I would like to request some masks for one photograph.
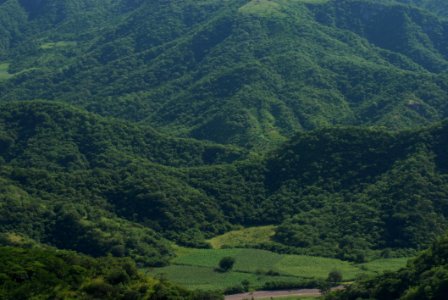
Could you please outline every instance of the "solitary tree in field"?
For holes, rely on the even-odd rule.
[[[334,270],[328,274],[327,281],[332,284],[336,284],[341,282],[343,279],[342,273],[340,271]]]
[[[224,257],[220,260],[219,265],[219,270],[223,272],[227,272],[231,270],[233,268],[235,261],[236,260],[232,257]]]

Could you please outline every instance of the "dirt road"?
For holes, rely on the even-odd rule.
[[[225,300],[233,300],[254,299],[271,298],[297,296],[321,296],[319,289],[290,289],[292,290],[269,291],[257,291],[250,293],[245,293],[230,295],[225,296]],[[342,286],[331,289],[335,290],[343,288]]]

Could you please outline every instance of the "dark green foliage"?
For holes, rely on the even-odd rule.
[[[118,257],[130,256],[140,263],[148,265],[164,265],[172,254],[162,236],[185,245],[206,247],[205,238],[233,229],[231,224],[247,226],[279,223],[273,243],[257,246],[281,252],[321,255],[362,262],[387,251],[389,256],[408,254],[427,245],[447,229],[448,198],[447,123],[426,129],[395,134],[380,130],[352,128],[329,128],[299,134],[281,147],[265,156],[250,155],[246,160],[232,161],[243,157],[244,150],[164,136],[147,127],[99,117],[67,106],[42,101],[3,105],[0,115],[0,140],[4,146],[0,154],[1,206],[0,231],[9,234],[13,233],[62,248],[76,250],[95,256],[110,254]],[[203,159],[209,151],[216,151],[212,159]]]
[[[429,250],[425,251],[415,259],[409,262],[407,267],[394,273],[387,273],[376,278],[364,279],[359,282],[349,286],[343,291],[329,295],[326,299],[342,299],[346,300],[355,299],[382,299],[386,300],[391,299],[445,299],[448,292],[448,268],[447,264],[448,250],[448,238],[445,236],[434,243]]]
[[[408,2],[344,0],[314,3],[262,1],[136,1],[29,1],[7,0],[0,3],[0,60],[10,63],[11,78],[0,83],[0,101],[32,100],[1,105],[0,119],[1,232],[93,255],[131,256],[139,263],[157,265],[166,263],[171,254],[165,238],[184,245],[206,247],[205,239],[240,225],[278,224],[274,242],[260,246],[283,252],[317,254],[361,262],[388,250],[392,256],[422,248],[447,228],[447,193],[446,124],[426,130],[396,133],[364,128],[324,128],[333,124],[382,125],[390,129],[409,128],[447,117],[446,103],[448,56],[445,35],[448,29],[442,5],[432,1]],[[262,155],[234,147],[170,137],[164,133],[231,144],[272,149],[299,129],[321,129],[298,134],[276,150]],[[69,102],[81,108],[33,99]],[[163,134],[146,125],[155,125]]]
[[[341,272],[337,270],[333,270],[328,274],[327,281],[328,282],[332,284],[337,284],[343,281],[343,277]]]
[[[134,262],[128,259],[107,258],[95,259],[75,253],[44,248],[25,249],[6,247],[0,247],[0,298],[5,300],[34,299],[162,299],[222,299],[221,294],[187,291],[167,282],[144,276],[138,272]]]
[[[29,1],[10,0],[1,4],[3,39],[3,60],[11,63],[10,70],[15,76],[0,84],[1,101],[42,99],[71,102],[105,116],[112,116],[153,125],[173,134],[251,147],[271,147],[300,129],[311,129],[333,124],[380,125],[393,129],[413,127],[445,118],[447,114],[446,102],[448,58],[446,36],[448,21],[431,13],[447,11],[444,4],[436,1],[409,1],[420,7],[399,4],[406,1],[377,1],[357,0],[305,2],[299,1],[244,1],[240,0],[199,2],[190,0],[166,1],[60,1],[49,0],[36,5]]]
[[[3,105],[0,115],[1,165],[1,213],[0,231],[21,233],[39,241],[51,244],[64,249],[72,249],[95,256],[101,256],[110,253],[116,256],[131,256],[139,263],[154,265],[165,264],[171,253],[167,244],[161,237],[149,228],[170,232],[168,237],[194,245],[200,245],[204,237],[199,226],[205,229],[208,220],[222,219],[214,204],[179,180],[179,172],[154,163],[178,166],[200,165],[232,160],[241,156],[241,150],[186,140],[167,138],[146,127],[140,127],[101,118],[67,106],[40,102]],[[208,229],[214,233],[225,230],[227,226],[223,220],[221,227]],[[196,206],[185,206],[182,201],[196,201]]]
[[[292,282],[276,281],[268,282],[264,285],[262,289],[265,290],[277,290],[298,289],[302,289],[315,288],[320,286],[325,283],[323,282],[325,281],[315,280],[307,280],[303,279],[305,280],[299,280],[296,282]]]
[[[287,218],[278,229],[276,238],[279,242],[293,246],[314,249],[319,253],[332,252],[338,257],[361,262],[370,255],[368,249],[395,248],[419,248],[443,233],[446,228],[446,216],[447,212],[445,202],[447,183],[446,173],[440,169],[439,157],[442,157],[440,145],[445,137],[447,126],[433,128],[430,134],[426,131],[399,134],[393,136],[376,131],[353,129],[328,129],[312,134],[299,135],[292,143],[278,151],[269,163],[268,181],[277,201],[293,196],[297,200],[286,206],[284,214],[293,214],[292,218]]]
[[[218,270],[222,272],[226,272],[230,271],[235,263],[235,258],[231,257],[225,257],[221,259],[219,263],[219,268]]]

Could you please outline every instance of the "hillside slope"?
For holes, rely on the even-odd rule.
[[[149,1],[133,2],[125,6],[119,0],[87,7],[101,26],[81,28],[78,33],[60,31],[51,34],[43,29],[40,39],[28,36],[26,45],[35,44],[35,48],[21,52],[15,49],[13,56],[4,56],[14,77],[0,84],[0,97],[3,101],[45,99],[71,102],[103,115],[147,123],[172,134],[252,147],[259,147],[281,142],[298,130],[307,130],[333,124],[379,125],[394,129],[413,127],[445,118],[447,113],[446,101],[448,56],[446,40],[448,24],[445,18],[436,16],[432,11],[391,1],[348,0],[340,1],[227,1]],[[96,11],[106,6],[110,22]],[[15,32],[12,20],[5,31]],[[78,8],[87,4],[81,1]]]
[[[352,128],[341,128],[325,129],[300,134],[260,162],[248,161],[227,167],[192,168],[188,177],[192,185],[203,190],[220,205],[225,214],[234,222],[249,225],[280,224],[273,240],[293,248],[288,250],[278,245],[263,245],[268,248],[310,254],[327,255],[352,260],[362,260],[372,254],[369,250],[386,255],[390,249],[419,249],[447,230],[447,184],[446,137],[448,128],[445,124],[428,129],[394,134],[379,130]]]
[[[28,299],[137,299],[204,299],[222,299],[221,295],[212,293],[192,292],[173,285],[163,280],[156,279],[139,273],[134,262],[128,259],[106,258],[96,259],[66,251],[60,251],[50,248],[44,248],[24,249],[8,247],[0,247],[0,297],[5,300]]]
[[[206,246],[204,239],[227,231],[239,225],[279,224],[273,243],[259,246],[284,251],[337,257],[350,260],[362,260],[383,253],[424,247],[447,229],[448,200],[448,162],[446,158],[448,127],[446,123],[421,130],[390,134],[386,131],[348,127],[323,129],[299,134],[265,157],[254,154],[247,156],[239,149],[164,136],[145,126],[138,126],[112,119],[106,119],[66,105],[46,102],[20,102],[1,106],[0,122],[2,197],[3,201],[1,231],[6,234],[21,234],[42,242],[95,255],[110,253],[129,255],[148,264],[164,263],[170,256],[169,247],[159,235],[185,245]],[[64,236],[67,231],[73,233],[69,240]]]
[[[390,272],[376,278],[363,280],[350,286],[345,290],[328,296],[326,299],[342,299],[346,300],[355,299],[406,299],[410,300],[415,299],[445,299],[448,292],[448,268],[446,259],[448,255],[448,238],[445,236],[433,244],[430,248],[421,254],[415,259],[409,262],[407,267],[397,272]]]
[[[204,238],[199,227],[207,233],[206,224],[212,220],[220,225],[208,230],[209,234],[223,231],[228,225],[214,203],[184,183],[173,166],[181,167],[211,163],[229,162],[241,156],[241,150],[188,140],[168,138],[145,126],[140,127],[113,120],[107,120],[78,109],[55,103],[36,102],[2,105],[0,115],[0,158],[1,204],[0,231],[8,236],[18,234],[62,248],[75,250],[99,257],[108,253],[119,256],[129,256],[144,264],[156,265],[165,264],[172,254],[168,243],[160,237],[160,232],[171,232],[170,239],[182,239],[194,243]],[[140,202],[146,206],[144,218],[137,219],[135,215],[126,213]]]

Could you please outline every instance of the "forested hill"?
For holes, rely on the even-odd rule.
[[[138,126],[115,120],[109,120],[63,104],[43,102],[23,102],[0,106],[0,168],[1,194],[1,230],[9,241],[16,234],[62,248],[68,248],[96,256],[109,254],[130,256],[140,263],[154,265],[165,264],[172,254],[168,242],[160,237],[160,232],[169,232],[168,237],[187,241],[197,234],[192,243],[203,240],[203,236],[199,228],[213,221],[217,223],[216,228],[208,229],[208,234],[226,230],[230,226],[211,200],[182,181],[181,172],[174,167],[229,163],[242,156],[244,152],[237,149],[195,141],[166,137],[145,126]],[[125,214],[135,208],[143,209],[145,215],[143,219],[136,219],[135,214]]]
[[[125,159],[130,156],[169,166],[190,166],[207,164],[228,163],[244,156],[245,152],[235,147],[225,146],[188,139],[182,139],[166,137],[147,126],[140,126],[111,119],[106,119],[63,104],[39,101],[1,105],[0,121],[2,133],[0,137],[1,151],[6,162],[18,163],[24,166],[31,167],[77,169],[93,168],[101,165],[116,156],[120,159]]]
[[[146,123],[174,135],[252,147],[259,147],[282,142],[298,130],[308,130],[334,124],[379,125],[392,129],[410,128],[446,118],[446,102],[448,57],[446,37],[448,26],[443,2],[429,1],[332,0],[324,1],[285,0],[177,1],[121,1],[117,0],[87,1],[61,1],[47,0],[38,2],[10,0],[0,3],[2,51],[0,66],[7,67],[8,74],[0,76],[0,101],[45,99],[70,102],[102,115]]]
[[[128,259],[118,259],[110,257],[97,259],[66,251],[60,251],[50,248],[20,249],[7,247],[0,247],[0,263],[2,267],[0,271],[1,284],[0,297],[4,299],[108,299],[112,300],[121,299],[213,299],[217,300],[223,298],[219,294],[196,291],[192,292],[168,283],[166,281],[149,277],[139,272],[134,262]]]
[[[352,128],[330,128],[299,134],[285,145],[271,154],[262,163],[238,164],[238,170],[227,169],[219,180],[215,179],[218,171],[201,168],[193,171],[194,176],[190,175],[190,181],[218,200],[232,220],[246,224],[280,224],[274,239],[281,244],[299,248],[302,252],[357,260],[370,255],[369,250],[400,249],[419,249],[447,229],[447,171],[446,146],[448,126],[444,124],[430,129],[392,134],[380,130]]]
[[[406,3],[420,7],[428,10],[441,16],[445,18],[447,17],[448,9],[448,4],[446,1],[440,0],[400,0],[400,2]]]
[[[445,299],[448,292],[448,277],[447,262],[446,258],[448,254],[448,238],[445,236],[432,245],[430,249],[419,255],[416,259],[411,261],[406,268],[394,273],[390,272],[376,278],[370,279],[365,279],[360,282],[350,286],[344,291],[331,295],[325,298],[330,300],[342,299],[346,300],[351,299],[407,299],[411,300],[426,299]]]
[[[144,265],[163,265],[173,255],[167,239],[185,245],[206,247],[205,239],[241,225],[279,224],[273,243],[256,246],[282,251],[320,255],[360,261],[389,252],[396,253],[424,247],[447,229],[448,197],[448,161],[446,157],[448,127],[446,123],[425,129],[395,133],[380,130],[349,127],[323,129],[299,134],[278,149],[264,156],[254,154],[246,156],[238,149],[168,137],[142,125],[137,126],[116,119],[108,119],[62,104],[43,102],[21,102],[2,105],[0,116],[0,160],[1,200],[4,205],[0,206],[2,241],[11,245],[19,238],[100,256],[110,253],[116,256],[130,256]]]

